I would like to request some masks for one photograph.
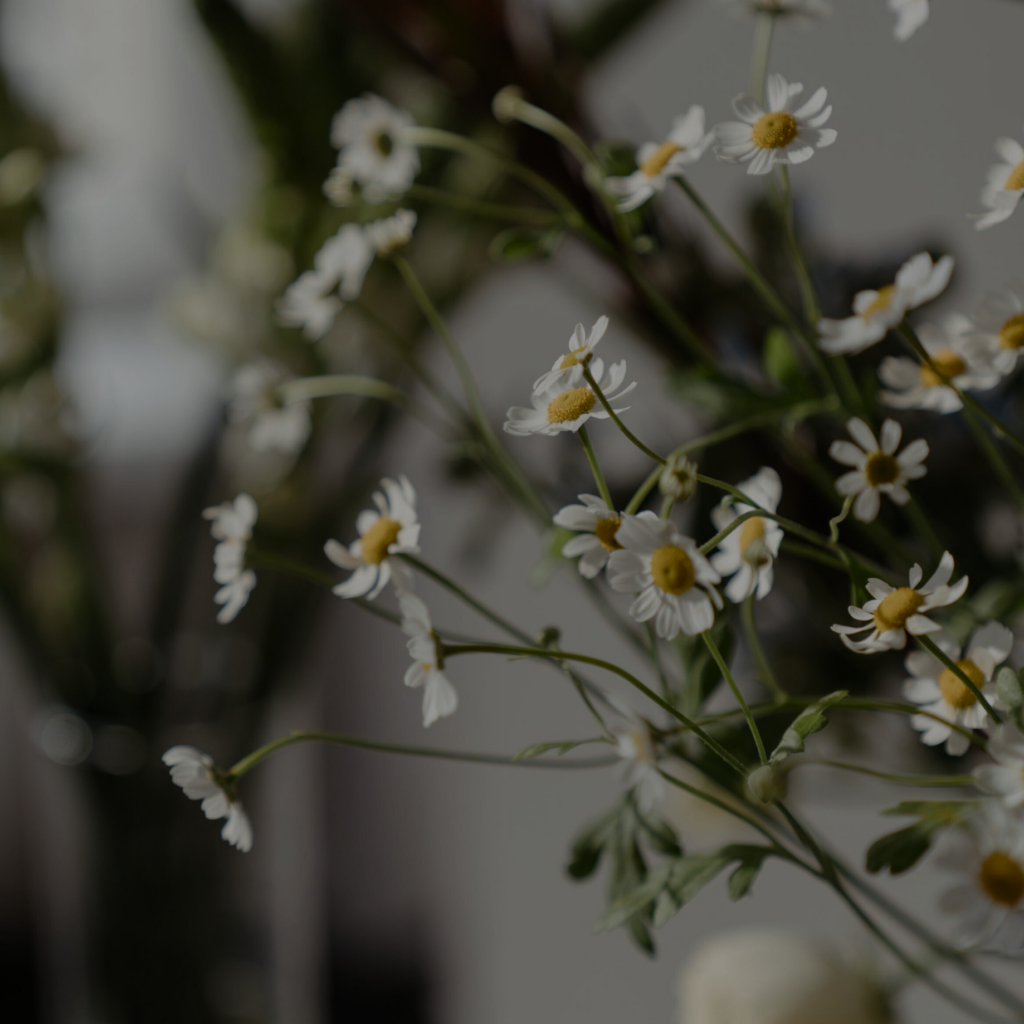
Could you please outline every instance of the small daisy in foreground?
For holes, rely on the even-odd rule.
[[[948,285],[954,266],[953,257],[946,255],[935,264],[928,253],[922,251],[903,264],[896,276],[894,284],[885,286],[878,290],[868,290],[857,293],[853,302],[854,316],[843,320],[822,319],[818,321],[819,348],[830,354],[854,354],[862,351],[879,341],[894,327],[902,321],[906,313],[937,297]]]
[[[705,132],[705,116],[703,107],[694,104],[685,115],[676,118],[666,139],[662,143],[649,142],[641,146],[636,153],[637,170],[628,176],[607,178],[605,188],[609,194],[621,198],[617,208],[622,212],[634,210],[658,193],[663,192],[669,181],[684,174],[685,168],[699,160],[714,137],[714,132]]]
[[[363,97],[349,100],[334,117],[330,135],[331,143],[339,149],[338,166],[350,179],[361,186],[365,198],[370,202],[379,202],[404,193],[413,182],[421,167],[417,148],[403,139],[404,131],[415,123],[410,114],[396,108],[379,96],[367,93]]]
[[[503,429],[508,433],[520,436],[533,434],[554,435],[564,431],[576,432],[590,419],[608,419],[609,415],[599,401],[594,391],[586,384],[573,385],[570,380],[531,397],[533,408],[511,407]],[[626,373],[626,361],[611,365],[604,379],[594,376],[598,387],[610,403],[617,401],[637,387],[634,381],[619,391]],[[616,415],[628,411],[629,406],[614,409]]]
[[[919,339],[938,370],[959,390],[985,390],[998,384],[1000,375],[982,348],[970,340],[975,327],[969,319],[959,314],[952,314],[939,325],[925,324],[918,331]],[[947,385],[931,366],[905,357],[885,357],[877,371],[880,380],[892,390],[882,391],[880,397],[883,403],[895,408],[912,408],[929,410],[940,413],[952,413],[961,409],[963,403],[956,391]]]
[[[896,16],[896,23],[894,27],[894,37],[901,42],[906,42],[929,18],[929,0],[888,0],[889,8]]]
[[[295,455],[304,447],[312,428],[309,399],[285,402],[280,396],[279,386],[294,377],[283,364],[267,359],[260,359],[239,367],[233,376],[228,388],[231,399],[228,414],[232,422],[246,427],[249,447],[256,452],[277,452],[287,455]]]
[[[843,496],[857,495],[852,508],[855,518],[863,522],[873,522],[880,509],[881,494],[887,494],[896,505],[904,505],[911,497],[905,486],[909,481],[922,478],[928,472],[923,464],[929,453],[928,443],[921,438],[911,442],[899,455],[895,454],[901,440],[902,428],[895,420],[887,419],[883,422],[880,444],[864,420],[853,418],[847,422],[847,428],[856,445],[844,440],[837,440],[830,446],[829,453],[836,462],[856,468],[837,479],[835,488]]]
[[[973,946],[984,943],[1008,952],[1018,952],[1024,944],[1024,821],[1019,814],[1009,812],[998,801],[985,801],[963,829],[951,829],[945,835],[935,861],[936,866],[959,876],[956,883],[940,897],[939,908],[959,918],[955,931],[957,942],[964,946]]]
[[[588,335],[582,323],[576,325],[568,354],[560,357],[556,361],[551,370],[541,376],[534,384],[533,390],[535,395],[540,395],[556,387],[570,386],[575,387],[583,382],[583,369],[591,364],[593,377],[600,380],[603,374],[603,363],[600,359],[594,360],[594,349],[603,337],[609,324],[608,316],[601,316],[596,322]]]
[[[947,551],[943,555],[933,576],[922,586],[923,571],[916,563],[909,573],[909,586],[894,588],[880,579],[870,578],[866,585],[871,598],[862,608],[850,605],[849,612],[852,617],[865,624],[860,626],[832,625],[832,630],[840,635],[844,645],[855,652],[869,654],[889,650],[902,650],[906,644],[907,634],[918,636],[941,631],[941,626],[928,617],[925,613],[954,603],[962,597],[968,585],[968,577],[963,577],[953,586],[948,586],[955,565],[952,555]],[[852,639],[857,633],[866,634],[859,639]]]
[[[980,202],[989,212],[980,216],[975,222],[975,229],[983,230],[1007,220],[1014,212],[1024,192],[1024,147],[1013,138],[1001,137],[996,140],[995,151],[1002,161],[989,169],[986,183],[981,192]]]
[[[976,786],[985,793],[998,797],[1007,809],[1016,809],[1024,805],[1024,734],[1016,726],[1005,724],[993,730],[988,742],[988,752],[996,763],[991,765],[981,765],[973,773]]]
[[[365,236],[376,252],[378,256],[386,257],[410,243],[418,215],[413,211],[406,209],[400,209],[390,217],[375,221],[365,226]]]
[[[905,666],[912,678],[906,680],[902,688],[904,697],[931,714],[970,729],[980,729],[988,723],[987,714],[971,691],[956,674],[926,651],[913,651],[906,657]],[[1012,631],[997,622],[991,622],[975,631],[967,648],[966,657],[961,659],[961,646],[945,634],[935,637],[934,642],[971,680],[991,702],[995,695],[989,686],[996,668],[1008,657],[1014,641]],[[944,743],[947,754],[958,756],[966,752],[970,744],[966,737],[933,718],[921,715],[912,717],[911,726],[922,734],[921,741],[929,747]]]
[[[411,573],[399,558],[390,557],[401,554],[418,554],[420,526],[417,518],[415,490],[404,475],[395,480],[387,477],[381,481],[382,492],[375,492],[372,497],[377,510],[364,510],[357,518],[358,539],[347,548],[334,539],[327,540],[324,549],[327,557],[340,568],[354,570],[349,579],[333,588],[333,594],[346,599],[365,597],[369,600],[375,599],[394,576],[396,588],[403,590],[411,589]]]
[[[833,129],[822,128],[831,115],[832,106],[825,106],[828,91],[820,87],[805,104],[792,112],[789,107],[804,88],[800,83],[788,84],[781,75],[774,73],[767,78],[767,112],[753,97],[742,95],[733,100],[733,108],[742,121],[718,124],[714,130],[716,141],[715,154],[727,163],[751,161],[747,169],[748,174],[766,174],[777,164],[800,164],[810,159],[815,149],[829,146],[836,140],[837,132]]]
[[[181,788],[189,799],[202,801],[201,807],[206,817],[211,820],[227,818],[220,835],[231,845],[243,852],[251,850],[253,839],[252,827],[242,805],[235,797],[210,756],[193,747],[179,745],[168,749],[162,757],[163,763],[170,767],[172,781]]]
[[[241,493],[234,501],[204,510],[203,517],[211,522],[211,535],[219,542],[214,549],[214,581],[222,585],[214,596],[215,603],[223,606],[217,616],[217,621],[223,625],[231,622],[245,605],[257,582],[255,572],[245,568],[246,551],[258,513],[256,503],[249,494]]]
[[[636,516],[623,516],[615,538],[622,548],[611,553],[608,571],[612,587],[617,591],[636,594],[628,613],[638,622],[653,620],[656,634],[663,639],[671,640],[680,632],[693,636],[710,629],[714,621],[715,609],[724,605],[715,587],[722,580],[691,538],[682,535],[670,521],[662,520],[649,511]]]
[[[971,344],[979,350],[982,358],[989,360],[994,370],[1000,374],[1007,375],[1015,371],[1024,349],[1024,287],[1018,286],[1004,289],[990,294],[984,298],[973,316],[973,323],[976,329],[970,338]]]
[[[747,520],[724,539],[710,561],[713,568],[724,577],[733,576],[723,590],[732,603],[740,603],[752,593],[760,600],[770,592],[773,582],[773,563],[778,554],[784,531],[776,521],[760,517],[755,517]],[[769,467],[762,467],[756,475],[738,485],[737,489],[749,497],[768,512],[775,513],[781,498],[781,482],[775,470]],[[722,530],[740,515],[754,510],[752,506],[741,502],[735,502],[727,506],[718,506],[710,513],[716,529]]]
[[[401,628],[409,638],[407,648],[413,663],[406,672],[404,682],[408,687],[423,687],[423,726],[428,727],[440,718],[453,714],[458,706],[458,693],[443,672],[443,660],[428,608],[420,598],[409,591],[401,591],[398,596],[402,619]]]
[[[633,714],[623,716],[620,722],[611,724],[611,731],[616,740],[616,753],[625,762],[622,779],[624,786],[631,789],[635,788],[637,805],[642,812],[649,812],[655,809],[662,800],[665,793],[665,782],[658,769],[656,749],[649,725],[641,718]]]
[[[573,558],[579,556],[578,569],[580,575],[587,579],[594,579],[608,563],[611,553],[622,548],[615,537],[621,521],[620,515],[609,508],[602,498],[587,494],[583,494],[578,497],[583,504],[566,506],[552,518],[555,525],[571,530],[578,531],[578,535],[567,542],[562,549],[562,557]]]

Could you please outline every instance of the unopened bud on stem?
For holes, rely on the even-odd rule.
[[[676,503],[687,500],[695,492],[697,485],[698,465],[682,455],[671,455],[667,461],[659,479],[659,489],[662,494]]]
[[[763,803],[768,803],[785,798],[787,791],[787,784],[785,774],[772,765],[762,765],[748,774],[747,783],[752,794]]]

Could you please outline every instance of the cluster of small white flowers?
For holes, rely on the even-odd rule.
[[[218,542],[214,551],[214,580],[221,585],[214,598],[215,602],[223,606],[217,616],[217,621],[223,624],[232,622],[247,602],[250,594],[256,585],[255,571],[245,568],[246,552],[258,514],[256,503],[250,495],[242,493],[235,500],[204,510],[203,517],[211,522],[211,534]]]
[[[308,399],[289,400],[282,397],[280,386],[294,378],[286,366],[273,360],[262,358],[245,364],[236,370],[228,385],[230,400],[228,413],[230,421],[246,429],[249,447],[255,452],[276,452],[286,455],[295,455],[304,447],[312,429],[310,409],[311,404]]]

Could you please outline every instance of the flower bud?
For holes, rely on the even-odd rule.
[[[786,798],[787,786],[785,774],[772,765],[763,765],[754,770],[748,775],[747,784],[752,794],[762,802],[767,803]]]
[[[667,461],[659,479],[659,489],[663,496],[670,499],[674,502],[681,502],[687,500],[696,491],[698,466],[683,455],[671,455]]]
[[[495,117],[499,122],[506,124],[516,119],[517,108],[523,98],[523,91],[519,86],[509,85],[500,90],[495,96],[492,102],[492,110]]]

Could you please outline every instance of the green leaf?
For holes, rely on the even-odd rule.
[[[785,328],[773,327],[766,333],[762,354],[762,364],[767,377],[787,391],[803,391],[806,386],[806,380],[798,353],[795,348],[790,334]]]
[[[488,248],[489,257],[496,262],[517,263],[536,258],[547,258],[555,251],[564,236],[564,232],[560,229],[547,228],[541,229],[521,227],[514,227],[502,231],[493,238]]]
[[[637,917],[630,921],[629,933],[634,942],[645,952],[650,956],[654,956],[655,952],[655,945],[648,929],[642,920]]]
[[[823,711],[841,701],[848,695],[848,691],[842,690],[834,692],[803,711],[786,730],[780,742],[773,752],[769,760],[770,765],[775,766],[791,754],[802,752],[804,748],[804,740],[811,735],[825,728],[828,723]]]
[[[537,757],[552,750],[556,750],[559,756],[579,746],[595,743],[604,742],[603,738],[598,737],[584,740],[562,741],[555,741],[531,745],[521,751],[514,756],[513,761],[529,760]]]
[[[573,878],[579,880],[587,878],[596,871],[622,809],[623,805],[619,803],[609,812],[587,825],[577,836],[571,848],[569,861],[566,867],[567,873]]]
[[[640,825],[651,847],[657,852],[672,857],[679,857],[683,852],[676,833],[672,827],[664,820],[651,814],[641,814],[638,811],[637,816]]]
[[[654,869],[641,884],[612,901],[605,913],[594,923],[594,931],[599,932],[619,927],[636,915],[646,911],[664,889],[674,864],[666,863]]]
[[[894,875],[902,873],[914,866],[929,849],[936,833],[943,828],[955,824],[962,819],[965,810],[973,806],[972,801],[907,801],[881,812],[887,816],[914,816],[920,818],[917,822],[905,828],[883,836],[876,840],[867,851],[866,868],[871,874],[887,869]]]

